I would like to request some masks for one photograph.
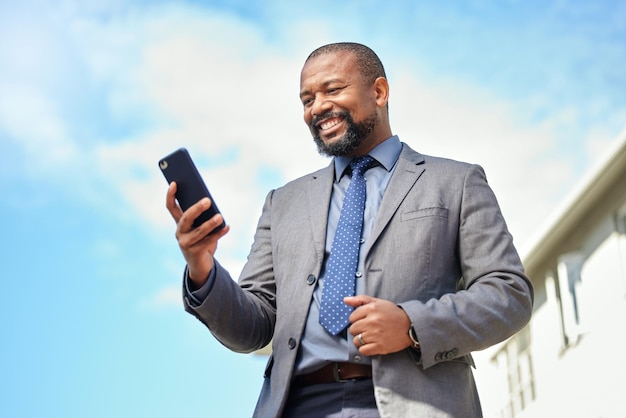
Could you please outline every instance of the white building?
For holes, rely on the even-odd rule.
[[[608,156],[575,191],[541,233],[536,243],[523,258],[525,267],[535,286],[534,313],[529,326],[506,342],[476,354],[478,369],[476,373],[485,417],[564,417],[597,418],[626,417],[626,131]]]

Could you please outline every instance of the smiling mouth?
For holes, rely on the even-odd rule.
[[[333,118],[322,122],[318,125],[321,130],[326,130],[330,129],[339,124],[342,120],[341,118]]]

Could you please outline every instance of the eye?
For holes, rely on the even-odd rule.
[[[340,87],[331,87],[326,90],[326,94],[332,95],[337,93],[344,89],[344,87],[342,86]]]

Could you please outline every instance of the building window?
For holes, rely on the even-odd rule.
[[[581,272],[584,260],[581,254],[577,252],[573,252],[561,255],[558,260],[558,293],[561,311],[564,335],[564,343],[565,347],[575,344],[579,341],[581,334],[580,289],[582,284],[581,279]]]
[[[494,360],[500,370],[506,371],[506,378],[508,386],[508,399],[502,408],[500,414],[501,418],[513,418],[519,415],[535,398],[535,387],[532,358],[530,350],[530,332],[528,326],[521,331],[509,340],[506,344],[496,355]]]

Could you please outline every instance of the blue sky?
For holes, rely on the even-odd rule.
[[[35,1],[13,2],[0,0],[0,214],[2,218],[0,312],[0,417],[170,417],[175,416],[250,417],[260,387],[265,358],[232,353],[219,345],[201,324],[182,310],[180,290],[183,261],[174,239],[174,225],[164,208],[165,183],[156,164],[159,158],[182,145],[190,150],[233,230],[220,242],[219,259],[236,275],[245,260],[264,196],[270,189],[329,162],[318,155],[302,119],[298,93],[299,70],[309,51],[325,43],[346,40],[364,42],[380,53],[391,83],[391,119],[394,133],[419,151],[483,164],[521,251],[531,245],[545,219],[614,143],[626,125],[626,3],[611,1],[423,1],[321,1],[313,3],[270,1]]]

